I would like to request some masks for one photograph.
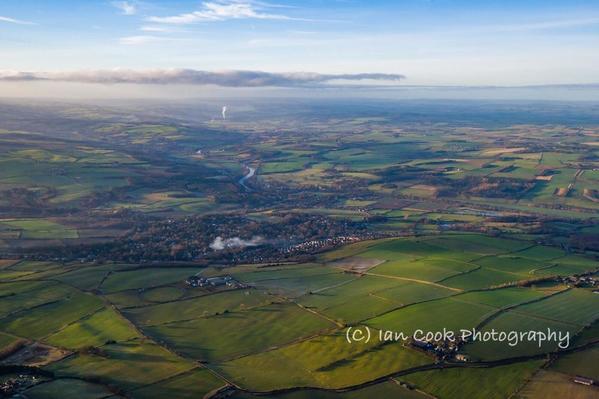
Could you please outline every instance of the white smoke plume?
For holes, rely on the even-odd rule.
[[[226,105],[222,107],[222,116],[223,120],[227,120],[226,119],[227,106]]]
[[[375,81],[398,82],[406,77],[399,74],[366,73],[352,74],[324,74],[304,72],[274,73],[259,71],[221,71],[214,72],[189,69],[162,69],[146,70],[112,69],[110,70],[86,70],[80,71],[46,72],[0,71],[0,81],[47,81],[110,84],[171,84],[212,85],[226,87],[290,87],[320,85],[336,81]]]
[[[227,249],[238,248],[252,247],[260,245],[263,241],[263,238],[259,236],[254,236],[249,240],[245,240],[238,237],[224,239],[218,235],[210,245],[210,248],[216,251]]]

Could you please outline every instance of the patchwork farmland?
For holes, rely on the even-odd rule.
[[[586,288],[573,287],[558,268],[539,276],[534,271],[549,264],[571,264],[579,275],[598,271],[599,264],[588,257],[547,248],[530,241],[496,238],[472,234],[448,234],[413,238],[377,240],[355,244],[323,254],[311,264],[265,265],[242,265],[224,268],[176,268],[165,266],[59,264],[50,262],[19,262],[3,265],[0,287],[2,324],[0,342],[4,365],[19,357],[21,364],[33,364],[43,382],[25,392],[32,397],[57,397],[67,383],[73,394],[99,398],[113,394],[152,399],[168,391],[170,397],[200,396],[225,389],[232,397],[246,398],[266,394],[272,397],[343,397],[360,398],[375,394],[420,398],[432,395],[441,398],[461,398],[465,391],[472,398],[519,396],[541,397],[539,381],[551,374],[567,380],[573,372],[596,378],[596,365],[590,360],[597,348],[596,338],[584,339],[597,326],[599,297]],[[449,355],[422,348],[409,341],[389,342],[346,342],[346,330],[350,327],[413,333],[416,328],[431,331],[470,328],[512,330],[552,328],[571,333],[572,345],[563,351],[553,345],[537,346],[529,342],[513,348],[504,343],[465,343]],[[234,287],[193,287],[185,283],[186,277],[194,274],[212,276],[226,273],[239,283]],[[514,269],[505,271],[508,257]],[[482,391],[479,381],[489,381]],[[567,364],[585,364],[578,369]]]

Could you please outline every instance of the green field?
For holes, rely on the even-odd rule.
[[[72,293],[63,298],[54,300],[28,310],[22,310],[11,315],[3,319],[3,330],[19,336],[36,339],[42,338],[98,310],[102,307],[102,302],[99,298],[86,294]]]
[[[147,386],[132,391],[132,397],[144,399],[161,399],[166,397],[176,399],[184,399],[192,397],[200,397],[225,385],[225,383],[206,369],[196,368]]]
[[[320,390],[309,389],[287,393],[282,393],[270,396],[277,399],[360,399],[394,397],[405,399],[424,399],[428,397],[426,394],[400,386],[395,382],[391,381],[360,389],[341,392],[332,392]],[[248,399],[258,397],[241,393],[231,396],[236,399]]]
[[[549,371],[540,370],[529,383],[522,388],[516,397],[518,399],[540,399],[549,397],[579,399],[592,399],[597,397],[597,387],[589,387],[573,383],[572,378],[566,375]]]
[[[18,232],[20,238],[27,239],[72,239],[78,237],[77,230],[52,221],[47,219],[0,219],[0,225],[12,230]]]
[[[525,288],[505,288],[503,289],[481,291],[474,291],[456,296],[453,299],[469,302],[478,303],[499,308],[507,307],[527,302],[536,300],[543,297],[545,293],[539,290],[533,290]]]
[[[312,292],[317,292],[324,289],[346,283],[354,280],[356,276],[344,273],[340,270],[320,265],[302,265],[300,266],[270,267],[256,270],[246,271],[234,271],[230,274],[235,278],[243,282],[267,289],[273,292],[279,292],[285,295],[292,296],[300,296]]]
[[[497,310],[486,305],[462,302],[451,298],[447,298],[413,305],[368,320],[367,324],[372,327],[382,330],[402,331],[410,335],[416,330],[431,331],[439,331],[445,328],[449,330],[458,331],[461,329],[469,329],[474,327]]]
[[[82,354],[68,358],[52,365],[50,369],[59,376],[72,377],[88,376],[131,390],[169,378],[192,369],[194,365],[168,352],[156,344],[139,341],[129,341],[125,343],[106,345],[99,354]]]
[[[599,297],[587,290],[577,289],[572,289],[540,301],[519,307],[516,310],[520,312],[543,318],[584,326],[590,325],[593,321],[599,318]]]
[[[166,341],[183,353],[196,358],[211,361],[220,361],[224,359],[255,353],[273,346],[280,345],[332,328],[334,324],[295,305],[289,304],[275,304],[267,306],[252,308],[248,310],[227,312],[207,318],[200,318],[188,321],[175,322],[147,328],[148,334],[161,341]]]
[[[330,336],[322,336],[274,350],[233,360],[223,364],[218,368],[247,388],[260,391],[299,386],[308,386],[338,388],[357,384],[388,375],[402,369],[430,363],[431,359],[424,355],[406,348],[399,344],[382,345],[372,344],[348,344],[341,333]]]
[[[198,272],[200,268],[181,268],[169,267],[167,268],[150,268],[144,271],[121,271],[113,273],[104,281],[100,287],[104,291],[110,293],[125,290],[150,288],[180,281]]]
[[[558,349],[558,335],[555,340],[542,342],[540,347],[538,341],[529,341],[525,339],[521,341],[515,341],[514,346],[510,346],[510,342],[506,339],[504,342],[486,341],[477,341],[466,345],[464,349],[472,358],[482,360],[495,360],[523,356],[530,356],[553,351]],[[518,313],[515,311],[510,311],[501,314],[486,325],[481,332],[489,331],[493,329],[497,331],[509,332],[514,331],[518,332],[540,331],[546,334],[549,329],[565,336],[566,333],[570,333],[570,338],[580,331],[580,327],[573,325],[535,317],[531,315]]]
[[[124,314],[137,324],[149,326],[169,324],[174,322],[200,318],[204,318],[217,315],[221,313],[248,309],[266,305],[277,299],[259,290],[236,290],[234,291],[226,291],[210,295],[203,296],[151,306],[147,306],[127,309]]]
[[[138,333],[130,324],[114,311],[110,308],[106,308],[74,323],[54,334],[46,338],[47,343],[57,346],[72,349],[78,349],[91,346],[97,347],[102,346],[110,341],[115,341],[119,342],[126,341],[139,337]]]
[[[596,380],[599,379],[599,366],[597,363],[597,356],[599,356],[599,346],[594,346],[587,349],[562,356],[552,365],[551,369],[570,375],[579,375],[588,377]]]
[[[75,379],[56,379],[58,380],[51,381],[37,385],[26,391],[27,397],[34,399],[55,399],[70,398],[93,399],[99,399],[111,395],[111,391],[106,387],[99,384],[95,384]]]
[[[463,397],[502,398],[519,391],[520,396],[538,389],[533,376],[544,360],[526,361],[525,357],[511,365],[486,367],[484,362],[513,357],[541,355],[556,348],[555,344],[520,343],[513,348],[504,343],[468,343],[459,351],[482,363],[472,368],[467,361],[446,370],[404,372],[408,369],[433,365],[438,361],[433,353],[416,349],[407,342],[347,342],[345,334],[348,327],[368,327],[376,338],[379,330],[411,334],[416,330],[432,331],[470,329],[515,331],[554,329],[569,333],[573,344],[579,344],[576,335],[581,332],[590,340],[594,330],[587,328],[598,320],[597,297],[590,289],[569,287],[557,281],[524,286],[492,287],[505,281],[504,275],[515,281],[529,280],[532,271],[568,266],[578,270],[595,267],[593,258],[519,241],[468,234],[444,235],[362,242],[323,254],[312,263],[277,265],[239,265],[224,270],[220,267],[139,267],[135,265],[37,262],[6,262],[5,272],[30,273],[20,277],[10,276],[0,282],[0,346],[7,348],[26,339],[73,351],[71,355],[42,367],[56,373],[56,378],[28,390],[32,397],[57,397],[70,377],[74,381],[65,392],[66,397],[99,398],[117,388],[133,398],[185,397],[202,395],[224,386],[227,379],[247,390],[266,393],[283,389],[292,390],[266,396],[285,398],[319,397],[360,398],[378,394],[422,399],[428,395],[450,399]],[[560,356],[550,370],[594,376],[595,348]],[[227,274],[249,286],[235,289],[191,288],[183,280],[198,272],[206,277]],[[353,391],[353,386],[381,379],[381,383]],[[348,392],[317,391],[313,388],[332,389],[351,388]],[[237,391],[231,397],[249,398],[253,395]]]
[[[503,366],[486,369],[451,369],[418,373],[401,378],[415,385],[419,388],[439,398],[455,398],[462,397],[488,399],[486,398],[502,399],[510,397],[530,378],[542,363],[532,361],[508,366]]]

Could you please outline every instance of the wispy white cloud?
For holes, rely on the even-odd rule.
[[[144,32],[151,32],[162,33],[170,32],[174,31],[170,28],[165,26],[151,25],[145,25],[140,27],[140,30]]]
[[[111,4],[115,7],[119,9],[124,15],[135,15],[137,12],[137,6],[133,3],[129,1],[113,1]]]
[[[403,75],[397,74],[365,73],[353,74],[323,74],[307,72],[275,73],[259,71],[223,71],[217,72],[186,69],[165,69],[145,70],[113,69],[111,70],[99,70],[64,72],[36,72],[0,71],[0,81],[48,81],[116,84],[120,83],[137,84],[178,84],[201,85],[213,85],[225,87],[291,87],[319,85],[337,81],[381,81],[397,83],[405,78]]]
[[[543,30],[580,27],[586,26],[599,25],[599,17],[588,17],[584,18],[560,19],[533,22],[516,24],[500,25],[493,25],[485,27],[484,30],[498,32],[511,32],[526,31]]]
[[[119,43],[123,45],[130,45],[134,46],[139,45],[143,45],[155,43],[160,43],[162,42],[175,40],[176,39],[163,37],[148,35],[136,35],[134,36],[128,36],[119,38]]]
[[[13,24],[26,25],[35,25],[35,23],[28,21],[12,18],[4,16],[0,16],[0,22],[13,23]]]
[[[269,13],[267,10],[273,8],[287,8],[265,3],[243,0],[237,1],[225,1],[203,2],[201,6],[200,10],[171,16],[160,17],[154,16],[147,18],[148,21],[156,23],[184,25],[203,22],[218,21],[223,21],[233,19],[252,19],[275,20],[300,20],[286,15]]]

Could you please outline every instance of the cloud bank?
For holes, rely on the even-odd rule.
[[[216,72],[187,69],[167,69],[145,70],[114,69],[112,70],[100,70],[61,72],[28,72],[0,71],[0,81],[47,81],[108,84],[164,84],[211,85],[226,87],[291,87],[321,85],[336,81],[378,81],[396,83],[406,78],[400,74],[367,73],[349,74],[323,74],[307,72],[275,73],[259,71],[226,71]]]

